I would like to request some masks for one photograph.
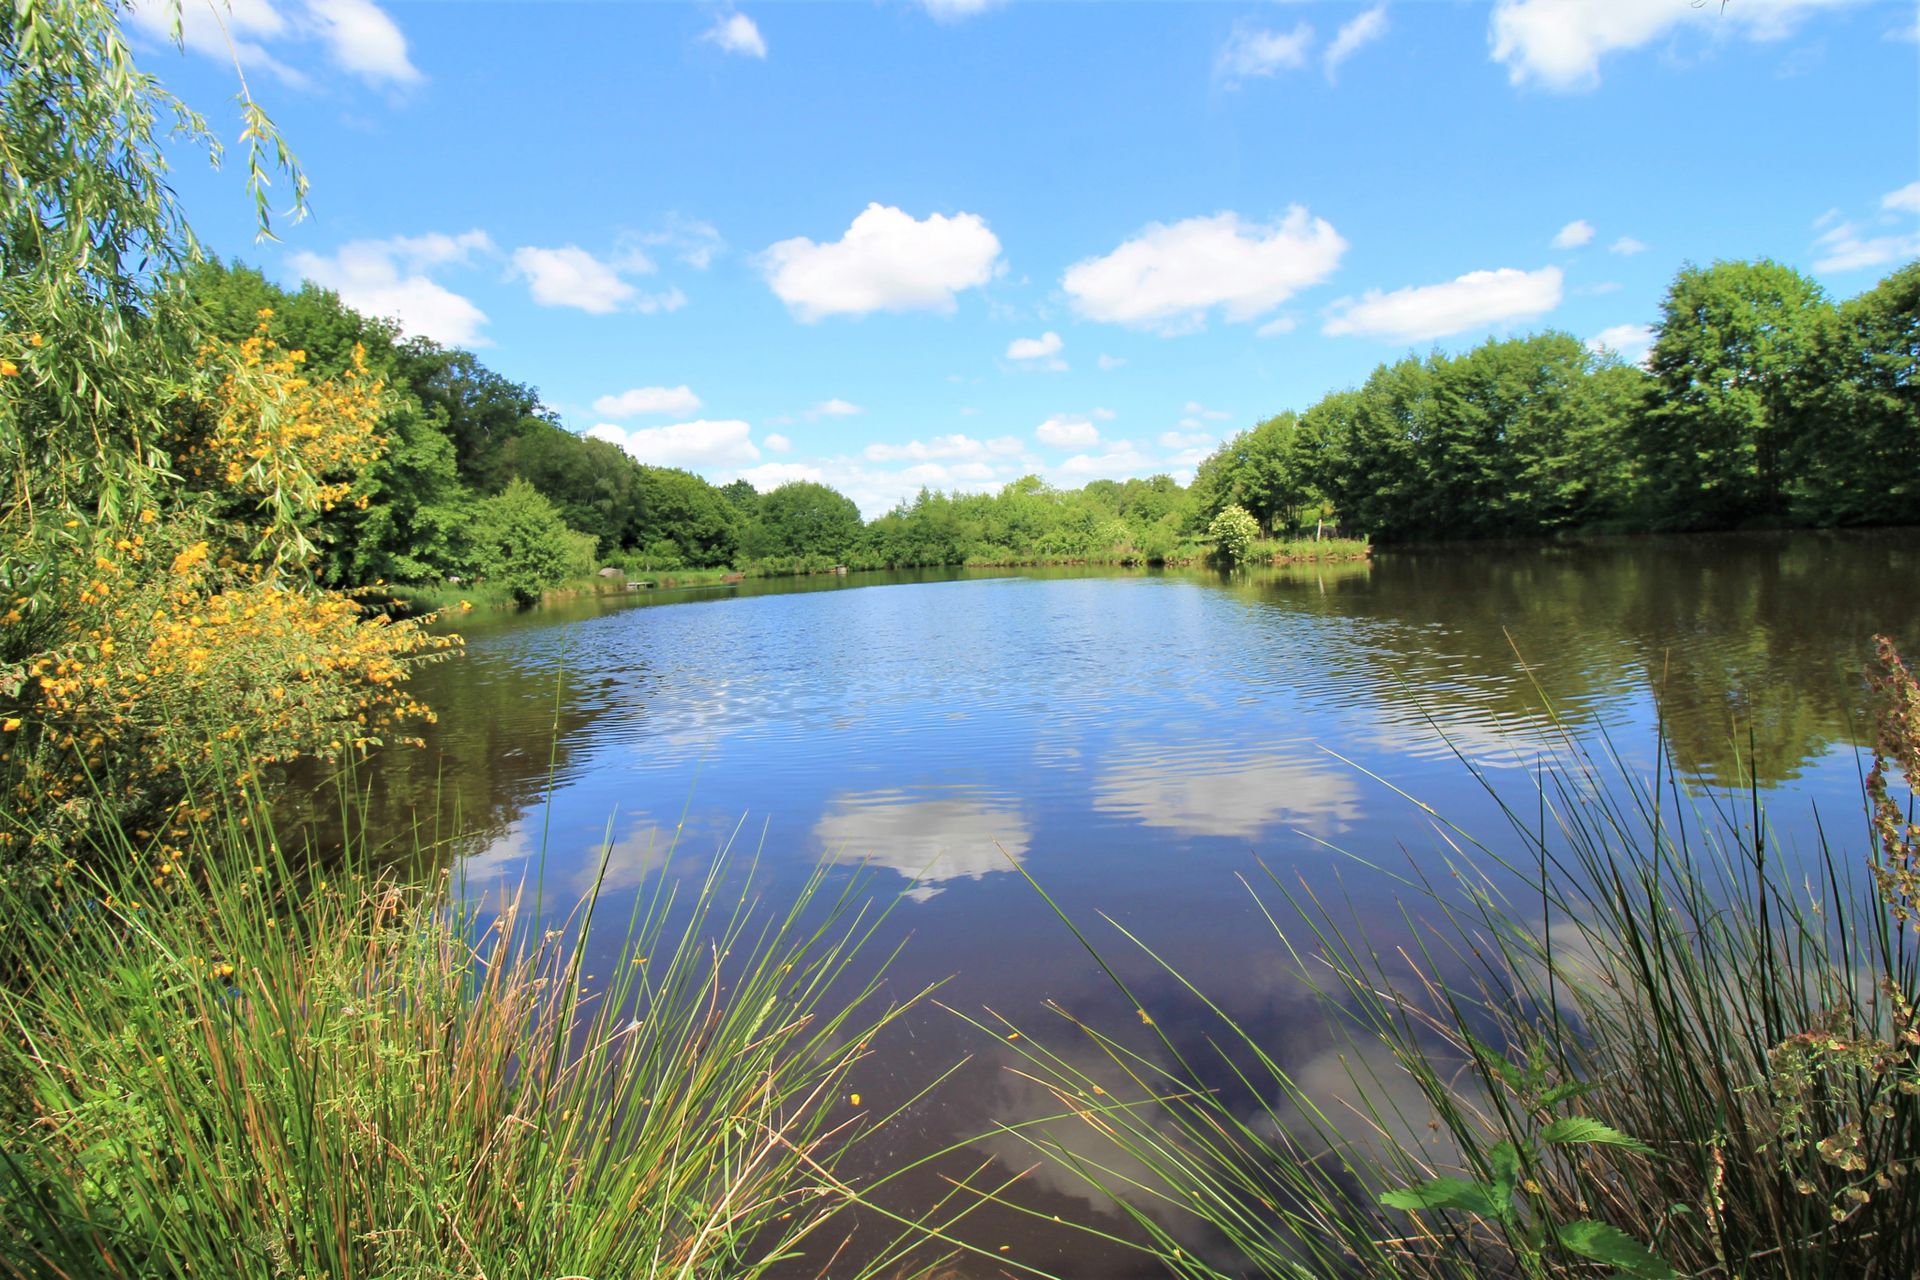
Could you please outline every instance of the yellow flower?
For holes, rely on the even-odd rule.
[[[19,368],[10,360],[0,359],[0,376],[10,377],[19,375]]]
[[[851,1093],[849,1100],[851,1105],[857,1107],[861,1105],[862,1100],[860,1093]]]
[[[29,345],[37,348],[43,345],[44,340],[41,334],[35,333],[29,336],[28,341]]]
[[[0,727],[6,732],[14,732],[21,728],[23,722],[20,717],[8,717]]]

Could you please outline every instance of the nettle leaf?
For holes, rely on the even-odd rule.
[[[1621,1273],[1635,1280],[1676,1280],[1678,1274],[1671,1265],[1626,1233],[1608,1224],[1590,1220],[1582,1220],[1559,1226],[1556,1237],[1565,1248],[1584,1257],[1619,1268]]]
[[[1511,1062],[1499,1051],[1469,1034],[1467,1039],[1470,1046],[1487,1067],[1519,1094],[1526,1092],[1532,1083],[1528,1072],[1518,1065]]]
[[[1646,1154],[1653,1154],[1652,1149],[1639,1141],[1589,1117],[1570,1116],[1557,1119],[1546,1126],[1540,1133],[1541,1140],[1548,1143],[1567,1145],[1579,1144],[1615,1146]]]
[[[1570,1100],[1585,1096],[1597,1089],[1599,1085],[1589,1082],[1580,1082],[1574,1081],[1556,1085],[1544,1091],[1537,1100],[1537,1105],[1542,1108],[1549,1108]]]
[[[1449,1177],[1441,1177],[1413,1187],[1387,1191],[1379,1196],[1380,1203],[1387,1207],[1408,1211],[1436,1209],[1453,1209],[1488,1217],[1502,1217],[1502,1207],[1496,1201],[1492,1190],[1487,1185]]]
[[[1513,1192],[1521,1177],[1522,1167],[1521,1155],[1515,1144],[1509,1141],[1501,1141],[1488,1150],[1488,1159],[1492,1174],[1491,1194],[1499,1208],[1499,1215],[1504,1218],[1511,1217],[1513,1210]]]

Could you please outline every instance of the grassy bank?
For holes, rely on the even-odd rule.
[[[761,579],[828,574],[839,568],[862,572],[910,568],[960,567],[975,568],[1194,566],[1208,563],[1213,550],[1204,544],[1194,543],[1151,554],[1133,549],[1119,549],[1106,553],[1071,555],[995,552],[971,555],[956,564],[891,564],[856,555],[839,559],[817,556],[774,557],[750,562],[741,567],[649,569],[620,564],[620,577],[582,576],[546,588],[540,602],[557,603],[589,596],[630,595],[629,581],[660,589],[713,586],[746,578]],[[504,609],[517,607],[510,591],[485,582],[463,584],[417,584],[391,587],[385,598],[398,603],[407,613],[452,612],[465,608]],[[1277,565],[1365,560],[1371,557],[1371,545],[1363,539],[1320,539],[1261,540],[1254,543],[1249,563]]]
[[[896,1011],[876,996],[880,957],[856,958],[875,921],[854,893],[836,896],[816,877],[794,902],[768,914],[725,854],[707,872],[656,876],[617,921],[600,921],[592,896],[555,932],[517,901],[482,919],[443,880],[424,890],[380,879],[356,853],[325,868],[299,866],[280,853],[259,810],[227,809],[195,824],[184,861],[153,868],[130,844],[105,852],[124,871],[53,900],[7,900],[1,936],[5,1162],[0,1164],[0,1273],[24,1277],[305,1277],[756,1276],[783,1255],[830,1256],[817,1231],[851,1194],[833,1171],[872,1120],[848,1095],[848,1074]],[[620,946],[599,972],[583,972],[588,938],[613,929]]]

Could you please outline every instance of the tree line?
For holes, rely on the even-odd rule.
[[[1378,542],[1547,536],[1567,533],[1909,523],[1920,519],[1920,262],[1900,269],[1861,296],[1836,303],[1810,278],[1764,259],[1684,267],[1669,288],[1644,366],[1552,331],[1383,363],[1360,386],[1331,392],[1303,412],[1282,412],[1223,443],[1185,487],[1165,474],[1060,490],[1030,475],[987,495],[924,490],[871,522],[831,486],[800,480],[763,494],[741,479],[720,487],[686,470],[640,464],[616,445],[568,432],[534,389],[492,372],[470,353],[403,336],[392,322],[362,316],[316,285],[287,292],[246,267],[198,263],[185,284],[209,330],[237,340],[270,311],[273,336],[325,375],[345,371],[357,351],[386,385],[385,452],[349,479],[354,495],[315,521],[324,581],[340,586],[482,578],[528,600],[552,584],[616,563],[633,573],[722,566],[781,573],[830,566],[893,567],[1076,560],[1159,562],[1207,555],[1220,513],[1235,505],[1252,515],[1263,538],[1336,530]]]

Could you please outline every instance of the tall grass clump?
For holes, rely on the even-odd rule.
[[[592,940],[606,929],[593,895],[558,929],[512,898],[494,916],[476,916],[446,877],[424,889],[382,878],[363,855],[306,867],[283,855],[260,811],[230,805],[193,830],[194,874],[159,888],[146,873],[101,877],[55,912],[43,900],[0,903],[5,1106],[0,1163],[0,1274],[40,1277],[630,1277],[751,1277],[796,1251],[824,1260],[823,1223],[848,1200],[834,1166],[868,1123],[845,1095],[846,1076],[896,1010],[880,1000],[871,956],[851,966],[876,922],[851,889],[832,890],[817,873],[790,904],[770,914],[757,904],[750,871],[723,852],[707,870],[662,872],[635,894],[614,958]],[[96,865],[143,867],[134,849]]]
[[[1062,1114],[1106,1135],[1105,1156],[1089,1157],[1085,1132],[1028,1126],[1021,1133],[1130,1211],[1170,1271],[1179,1275],[1639,1277],[1909,1277],[1920,1273],[1920,1018],[1920,839],[1912,792],[1920,773],[1920,687],[1884,640],[1875,684],[1883,701],[1857,841],[1826,834],[1809,859],[1774,849],[1756,783],[1734,801],[1688,798],[1664,761],[1652,779],[1638,778],[1608,747],[1591,753],[1569,739],[1524,812],[1506,805],[1512,838],[1482,845],[1440,820],[1449,849],[1445,874],[1406,879],[1408,943],[1379,952],[1347,910],[1270,878],[1268,918],[1295,970],[1325,998],[1345,1076],[1339,1088],[1312,1087],[1288,1072],[1282,1047],[1259,1041],[1134,934],[1121,931],[1215,1023],[1205,1056],[1179,1049],[1129,991],[1150,1034],[1124,1037],[1068,1017],[1073,1045],[1026,1048],[1026,1072],[1051,1085]]]

